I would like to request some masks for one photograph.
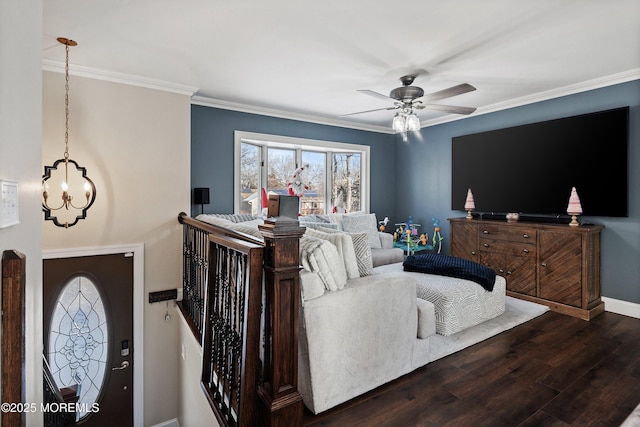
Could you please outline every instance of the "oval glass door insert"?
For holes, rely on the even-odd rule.
[[[50,323],[48,355],[48,359],[54,380],[59,388],[78,385],[79,395],[77,421],[90,414],[94,403],[98,402],[105,378],[108,349],[108,327],[103,300],[96,286],[89,277],[81,275],[72,278],[62,289],[57,299]]]

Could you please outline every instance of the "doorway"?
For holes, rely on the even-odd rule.
[[[107,247],[100,250],[68,251],[64,254],[47,252],[43,257],[43,322],[44,354],[50,366],[55,380],[59,387],[80,384],[77,424],[89,427],[99,427],[109,425],[133,426],[142,424],[142,307],[142,245],[135,250],[111,251]]]

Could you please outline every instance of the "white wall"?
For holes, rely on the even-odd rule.
[[[184,319],[180,312],[180,350],[179,373],[180,383],[178,399],[178,420],[181,426],[194,427],[211,427],[219,425],[216,418],[200,385],[202,370],[202,348]]]
[[[181,287],[182,277],[182,232],[177,220],[177,213],[190,208],[190,96],[75,76],[71,74],[70,81],[70,131],[69,142],[70,158],[87,168],[87,175],[95,182],[97,197],[85,220],[68,229],[55,227],[50,220],[43,224],[43,249],[60,249],[144,243],[145,262],[144,323],[144,425],[152,425],[176,418],[177,414],[179,320],[173,304],[169,304],[170,322],[165,321],[166,303],[148,304],[148,292]],[[64,74],[46,71],[43,75],[43,138],[42,165],[49,165],[64,155]],[[73,50],[70,63],[73,69]]]
[[[25,331],[26,401],[36,403],[42,401],[42,325],[41,310],[42,302],[41,283],[41,226],[42,218],[40,193],[41,183],[41,88],[42,0],[0,1],[0,106],[0,179],[19,181],[19,224],[8,228],[0,229],[0,252],[15,249],[26,255],[26,284]],[[27,414],[26,424],[30,426],[42,426],[42,414]]]

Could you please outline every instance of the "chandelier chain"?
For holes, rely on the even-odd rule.
[[[68,143],[69,135],[69,43],[66,43],[65,46],[66,55],[65,64],[65,148],[64,157],[66,163],[69,157]]]

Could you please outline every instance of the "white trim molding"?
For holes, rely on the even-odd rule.
[[[601,298],[605,305],[605,311],[607,311],[640,319],[640,304],[606,297]]]
[[[144,244],[130,244],[125,245],[62,249],[44,250],[42,254],[42,259],[49,259],[64,258],[129,253],[133,254],[133,324],[133,337],[135,345],[134,357],[133,390],[134,426],[144,426]]]
[[[240,213],[240,200],[236,191],[240,181],[240,170],[241,146],[243,142],[252,143],[258,145],[291,149],[297,149],[338,153],[341,152],[358,152],[361,156],[361,172],[360,181],[366,185],[365,189],[361,191],[361,209],[368,213],[370,209],[370,194],[371,190],[370,177],[370,146],[357,144],[323,140],[319,140],[258,133],[234,130],[234,213]],[[327,199],[326,206],[330,206]],[[328,173],[326,179],[330,179]],[[330,185],[327,181],[327,189]]]
[[[180,426],[178,420],[176,419],[171,419],[173,420],[168,420],[152,426],[150,427],[178,427]]]
[[[69,68],[69,74],[71,75],[118,83],[185,95],[191,97],[198,89],[198,88],[160,80],[114,72],[76,65]],[[45,71],[65,73],[65,64],[61,62],[44,59],[42,69]]]
[[[390,134],[396,133],[389,126],[385,126],[361,123],[335,118],[283,110],[275,108],[247,104],[196,95],[199,88],[191,86],[144,77],[76,65],[70,68],[70,74],[78,76],[148,88],[191,96],[191,105],[196,105],[293,120],[323,125]],[[479,108],[471,117],[503,110],[596,89],[640,79],[640,67],[615,74],[585,81],[497,103]],[[468,117],[453,114],[449,114],[444,116],[430,120],[422,121],[421,128],[463,119]],[[42,69],[46,71],[65,73],[64,62],[42,59]]]

